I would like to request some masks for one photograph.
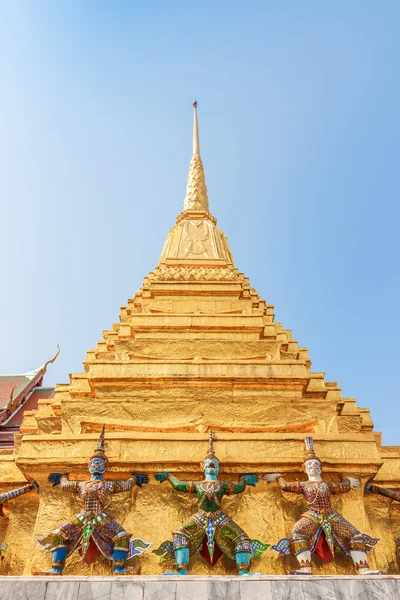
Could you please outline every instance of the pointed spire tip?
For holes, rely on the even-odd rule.
[[[198,104],[196,98],[193,103],[194,111],[193,137],[193,155],[200,155],[199,133],[198,130],[197,112],[197,108]]]

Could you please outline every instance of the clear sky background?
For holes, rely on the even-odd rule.
[[[193,97],[198,98],[201,148],[212,211],[228,238],[237,264],[267,302],[275,304],[276,319],[293,331],[293,338],[309,349],[314,371],[326,373],[326,381],[338,381],[345,397],[356,397],[359,406],[368,408],[385,444],[400,444],[399,347],[399,275],[400,1],[207,1],[36,1],[0,0],[0,198],[1,326],[0,373],[26,372],[47,361],[61,344],[61,355],[48,371],[46,384],[66,383],[70,372],[81,372],[85,354],[118,319],[119,307],[140,288],[144,276],[156,265],[165,238],[182,206],[191,151]]]

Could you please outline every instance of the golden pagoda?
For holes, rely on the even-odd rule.
[[[275,322],[273,306],[262,299],[244,274],[237,269],[225,234],[218,228],[210,210],[198,135],[197,106],[194,102],[193,150],[183,208],[165,242],[159,262],[127,305],[121,308],[119,320],[86,355],[83,372],[71,374],[69,383],[57,385],[54,397],[40,399],[37,411],[26,411],[13,451],[1,450],[0,492],[35,479],[40,486],[40,496],[31,493],[10,502],[7,508],[8,519],[1,517],[1,540],[8,545],[1,560],[1,574],[30,575],[33,569],[48,569],[50,559],[36,541],[76,513],[75,499],[47,481],[49,473],[68,473],[71,479],[87,479],[87,463],[104,423],[106,430],[106,448],[109,461],[108,477],[127,479],[132,472],[149,473],[151,484],[113,500],[113,515],[129,532],[152,542],[155,549],[189,514],[194,501],[190,496],[178,497],[173,490],[156,482],[151,475],[159,471],[171,471],[183,479],[201,479],[200,469],[210,429],[214,432],[215,448],[222,465],[221,478],[234,480],[242,473],[283,472],[289,480],[303,479],[303,435],[312,433],[326,477],[337,480],[351,474],[366,482],[372,479],[384,486],[400,488],[400,447],[381,447],[381,434],[375,433],[368,409],[358,407],[354,398],[343,398],[338,383],[326,382],[323,373],[313,373],[307,348],[299,347],[290,330]],[[279,487],[261,482],[258,486],[225,501],[227,510],[249,535],[271,543],[286,535],[304,510],[304,501],[296,495],[281,494]],[[365,493],[362,488],[333,500],[339,511],[361,530],[382,539],[370,557],[371,567],[388,567],[390,572],[398,572],[395,538],[400,536],[400,505]],[[64,575],[111,574],[111,565],[103,558],[88,568],[75,553],[67,562]],[[278,574],[288,573],[290,562],[271,549],[254,562],[253,570]],[[190,561],[192,574],[235,574],[235,565],[223,559],[212,569],[198,555]],[[167,568],[157,555],[147,552],[137,558],[136,567],[143,574],[160,574]],[[317,558],[315,573],[342,574],[351,572],[351,563],[337,554],[336,561],[323,568]]]

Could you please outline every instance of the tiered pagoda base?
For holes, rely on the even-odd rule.
[[[388,576],[312,576],[285,576],[219,577],[189,576],[185,577],[163,576],[106,577],[0,577],[0,600],[16,599],[21,600],[118,600],[126,599],[133,600],[296,600],[400,600],[400,576]]]

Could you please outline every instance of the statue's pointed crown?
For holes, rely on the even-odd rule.
[[[105,452],[105,446],[104,448],[105,438],[105,424],[103,424],[102,428],[96,448],[95,448],[93,456],[90,458],[98,458],[96,457],[107,459]]]
[[[208,448],[206,459],[209,458],[215,458],[218,460],[215,454],[214,446],[213,445],[213,433],[210,429],[209,431],[209,435]]]
[[[311,437],[306,437],[304,438],[305,450],[305,457],[304,462],[313,459],[320,461],[320,460],[316,454],[313,438]]]

